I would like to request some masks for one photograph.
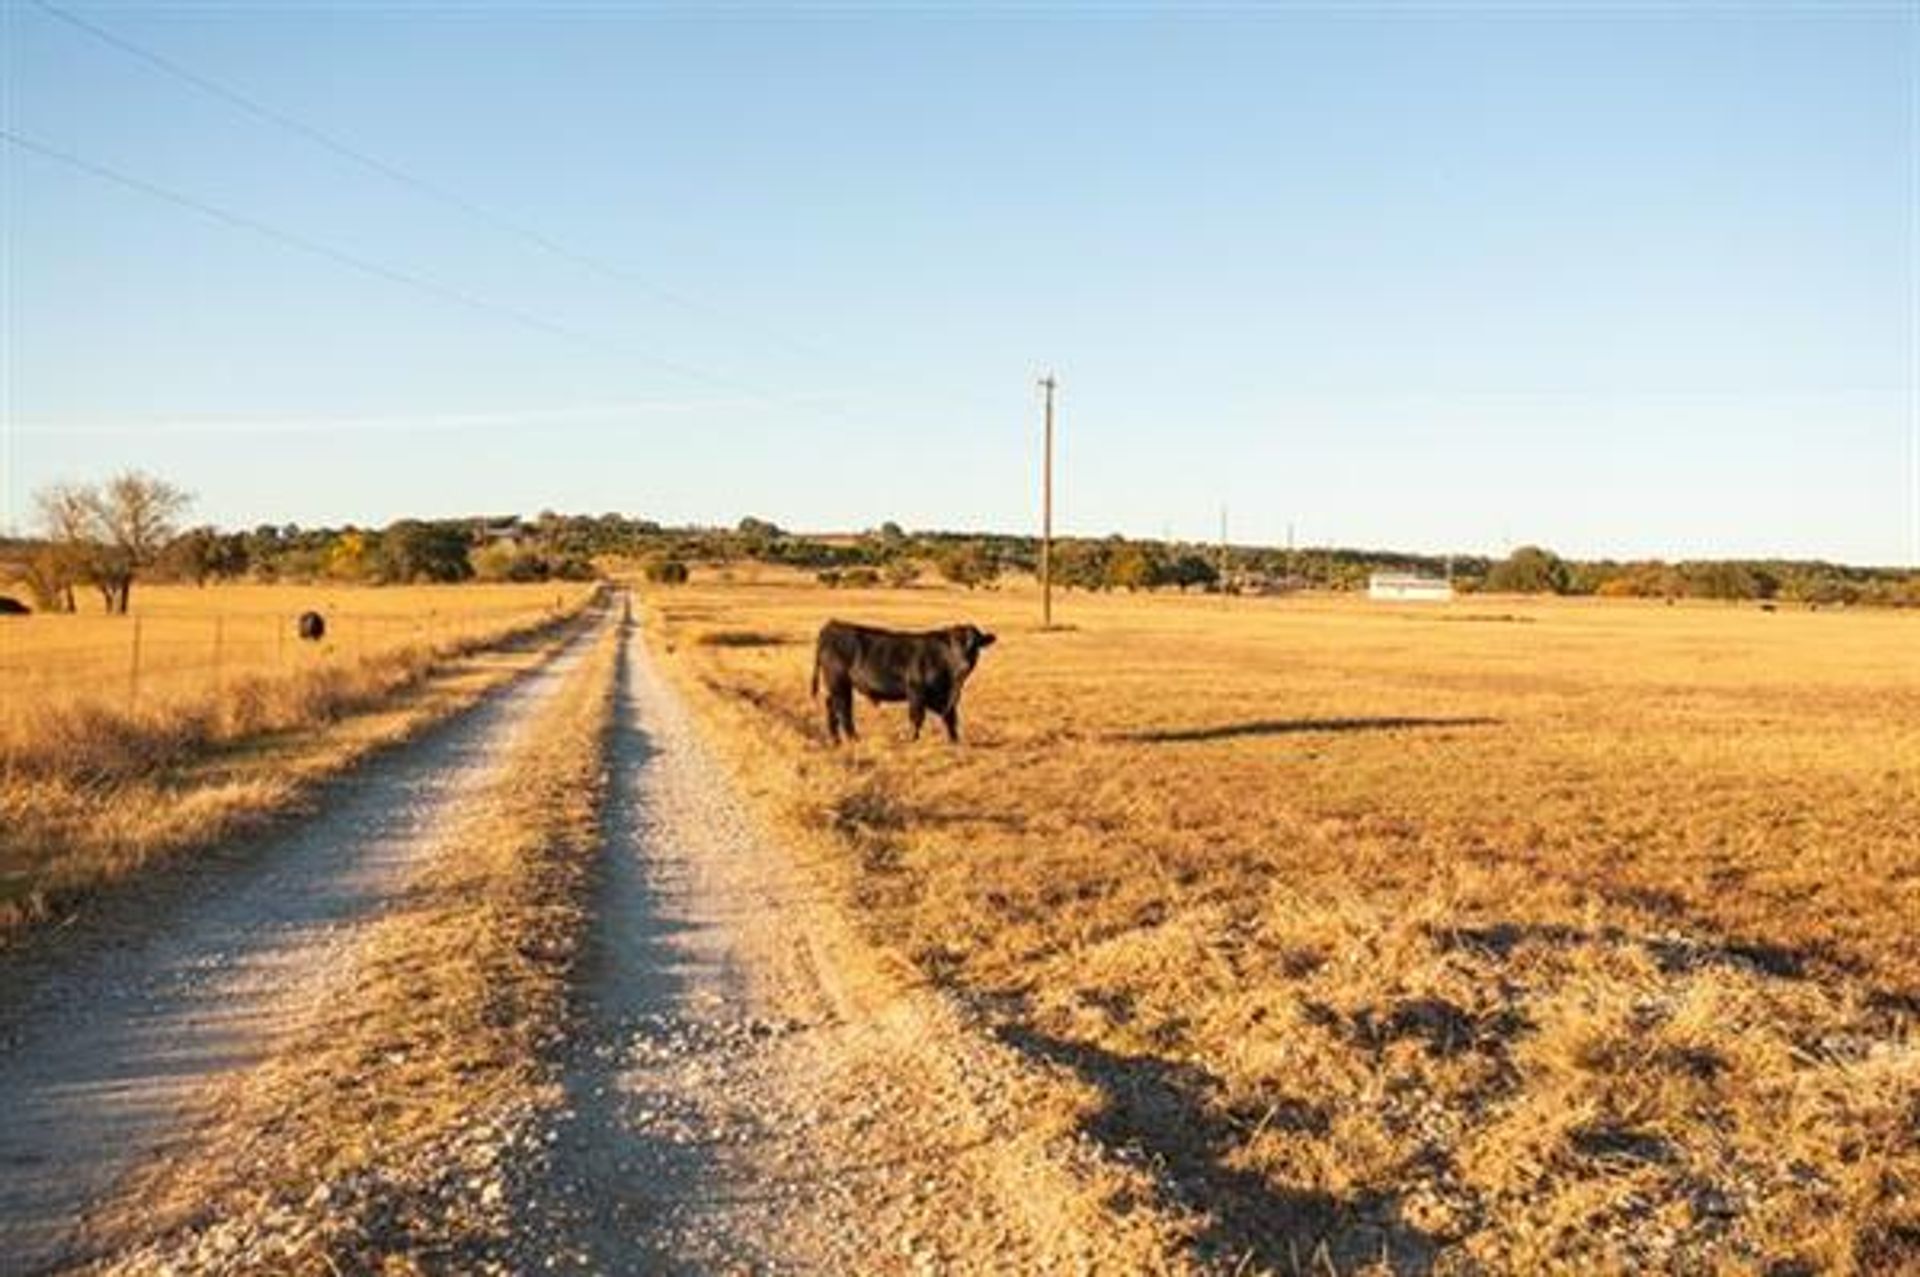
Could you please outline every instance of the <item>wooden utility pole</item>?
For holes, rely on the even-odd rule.
[[[137,702],[139,693],[141,672],[141,618],[136,615],[133,619],[128,682],[128,704],[131,709]]]
[[[1042,599],[1043,629],[1051,629],[1051,571],[1054,413],[1054,395],[1057,384],[1056,379],[1050,373],[1038,382],[1044,392],[1045,436],[1043,470],[1043,519],[1040,564]]]
[[[1224,502],[1220,509],[1220,520],[1217,573],[1219,580],[1219,590],[1223,598],[1226,596],[1229,570],[1228,541],[1228,507]]]

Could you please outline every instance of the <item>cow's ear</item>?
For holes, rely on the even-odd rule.
[[[990,646],[996,641],[997,636],[989,632],[977,632],[977,647],[984,648]]]

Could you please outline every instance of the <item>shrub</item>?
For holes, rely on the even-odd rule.
[[[1165,568],[1158,558],[1154,547],[1139,543],[1128,543],[1117,547],[1106,563],[1106,585],[1123,588],[1131,592],[1143,588],[1152,589],[1162,584],[1166,577]]]
[[[938,570],[948,581],[971,588],[992,582],[998,576],[999,566],[980,542],[972,541],[954,547],[941,554],[937,561]]]
[[[690,571],[686,563],[677,559],[660,559],[651,561],[644,566],[643,573],[646,580],[654,584],[673,585],[686,584],[690,579]]]
[[[1681,570],[1691,594],[1697,597],[1725,600],[1745,600],[1763,596],[1755,574],[1744,565],[1736,562],[1718,561],[1683,565]]]
[[[526,568],[526,558],[513,545],[503,542],[491,542],[473,551],[470,557],[473,570],[477,579],[488,582],[494,582],[526,579],[518,575]]]
[[[549,578],[566,581],[588,581],[597,579],[600,575],[589,559],[576,555],[568,555],[548,563]]]

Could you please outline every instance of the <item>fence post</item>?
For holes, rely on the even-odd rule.
[[[141,662],[141,619],[137,614],[133,619],[129,669],[128,706],[130,710],[136,706],[138,697]]]

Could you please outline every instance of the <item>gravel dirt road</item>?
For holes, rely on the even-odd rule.
[[[932,995],[888,970],[749,814],[642,641],[633,639],[621,671],[602,877],[579,995],[582,1026],[566,1076],[567,1104],[552,1126],[552,1162],[528,1175],[528,1265],[573,1272],[895,1272],[1136,1270],[1156,1250],[1105,1212],[1075,1164],[1097,1154],[1032,1128],[1025,1101],[1034,1082]]]
[[[750,811],[637,632],[626,632],[619,664],[601,842],[582,959],[573,970],[573,1027],[526,1125],[500,1137],[505,1190],[483,1183],[475,1200],[507,1216],[492,1273],[1162,1271],[1177,1249],[1144,1209],[1117,1216],[1109,1203],[1140,1186],[1063,1120],[1060,1093],[859,935],[845,909]],[[320,812],[189,890],[172,890],[165,915],[16,978],[31,990],[0,1012],[0,1272],[36,1273],[95,1258],[113,1270],[126,1236],[96,1256],[75,1248],[139,1215],[134,1171],[165,1161],[220,1156],[208,1101],[285,1047],[318,1000],[345,995],[363,935],[432,856],[448,823],[497,770],[507,746],[586,648],[589,633],[541,669],[409,747],[378,759],[329,792]],[[181,1250],[188,1271],[251,1272],[265,1249],[215,1229],[211,1245]],[[115,1221],[88,1233],[90,1212]]]
[[[341,959],[431,846],[433,833],[584,649],[584,636],[495,695],[323,790],[315,812],[236,856],[171,875],[163,887],[136,901],[119,900],[62,942],[9,958],[0,971],[9,992],[0,1013],[0,1273],[37,1273],[69,1262],[89,1214],[127,1171],[175,1146],[194,1131],[198,1102],[216,1092],[220,1081],[267,1057],[280,1033],[352,967]]]

